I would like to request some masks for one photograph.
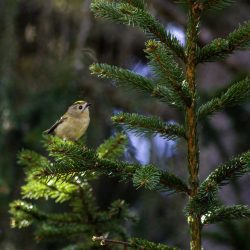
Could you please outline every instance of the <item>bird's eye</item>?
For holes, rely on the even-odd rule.
[[[83,107],[81,104],[79,107],[80,111]]]

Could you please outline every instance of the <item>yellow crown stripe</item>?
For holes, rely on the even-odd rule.
[[[82,100],[78,100],[80,101],[77,101],[73,103],[74,105],[77,104],[82,104],[86,103],[86,102]]]

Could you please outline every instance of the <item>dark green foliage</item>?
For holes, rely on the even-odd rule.
[[[159,244],[142,239],[138,238],[130,238],[129,241],[121,241],[114,239],[110,239],[105,236],[94,236],[93,239],[96,242],[100,242],[100,245],[104,246],[109,244],[115,246],[115,245],[119,245],[123,246],[123,249],[132,248],[132,249],[149,250],[178,250],[177,248],[168,246],[168,245],[163,244]]]
[[[176,63],[172,52],[166,47],[161,42],[153,40],[150,40],[146,42],[146,47],[145,51],[149,60],[150,60],[150,65],[156,76],[158,76],[166,85],[170,85],[174,86],[176,85],[180,85],[183,80],[184,82],[184,75],[183,71],[177,63]]]
[[[45,157],[33,151],[29,150],[22,150],[18,155],[18,162],[20,165],[25,166],[25,170],[27,170],[31,171],[38,168],[42,168],[48,166],[50,163],[50,161]]]
[[[249,151],[239,156],[234,158],[228,162],[220,166],[209,175],[206,179],[201,185],[200,190],[206,192],[204,191],[212,185],[216,185],[221,186],[226,184],[231,180],[238,177],[243,175],[246,173],[250,172],[250,151]]]
[[[237,49],[249,49],[250,47],[250,36],[249,32],[250,30],[250,21],[246,21],[244,24],[240,25],[238,29],[234,30],[233,32],[229,34],[228,38],[229,42],[234,48],[234,50]]]
[[[40,172],[36,175],[37,177],[50,176],[60,176],[63,180],[72,179],[80,175],[86,176],[90,177],[94,170],[95,171],[106,174],[116,175],[122,172],[124,179],[130,178],[135,171],[138,165],[125,162],[118,162],[118,161],[101,158],[99,157],[98,153],[83,146],[69,141],[64,141],[59,138],[55,137],[48,137],[49,142],[48,149],[50,156],[54,157],[56,161],[52,164],[40,170]]]
[[[123,181],[131,181],[135,178],[137,182],[141,184],[135,184],[138,186],[145,182],[145,177],[147,178],[145,183],[152,183],[148,185],[144,185],[144,187],[151,189],[157,185],[157,189],[169,191],[188,192],[188,188],[179,178],[174,175],[157,169],[156,167],[150,166],[141,167],[141,165],[122,161],[118,161],[105,159],[101,159],[94,150],[88,149],[74,143],[65,141],[55,137],[51,137],[50,145],[48,147],[51,156],[52,156],[57,160],[53,165],[49,165],[35,173],[37,178],[49,177],[46,180],[48,183],[51,179],[60,177],[63,181],[75,180],[76,177],[90,175],[94,171],[101,174],[105,174],[111,176],[120,176]],[[154,176],[151,171],[144,171],[150,169],[154,168]]]
[[[195,1],[196,7],[200,9],[200,11],[215,10],[219,10],[229,6],[236,1],[232,0],[197,0],[199,1]],[[190,1],[186,0],[177,0],[177,2],[181,4],[186,8],[188,8],[190,4]]]
[[[219,38],[214,40],[209,44],[205,45],[199,52],[198,50],[198,57],[197,61],[198,63],[207,62],[219,61],[225,59],[228,55],[232,54],[235,50],[240,50],[249,49],[250,47],[250,21],[248,21],[241,25],[240,24],[239,28],[230,33],[227,38],[223,39],[224,38]]]
[[[25,167],[26,177],[26,183],[22,188],[22,199],[52,199],[56,202],[67,203],[72,211],[64,213],[51,213],[40,210],[37,206],[24,200],[18,200],[12,203],[10,211],[12,217],[11,222],[12,227],[22,228],[34,224],[36,229],[35,234],[37,240],[51,239],[59,239],[63,237],[66,239],[79,241],[78,245],[68,247],[74,249],[95,249],[96,243],[91,241],[93,235],[110,232],[112,236],[125,237],[125,233],[121,224],[125,220],[134,218],[129,214],[127,206],[124,201],[118,200],[113,202],[107,211],[100,211],[96,204],[88,179],[96,178],[98,173],[104,173],[110,175],[117,175],[123,172],[121,176],[124,180],[132,180],[137,187],[144,187],[150,190],[152,189],[175,192],[189,192],[187,186],[179,178],[172,174],[162,171],[151,165],[142,167],[141,165],[124,162],[119,162],[111,159],[122,154],[126,141],[126,137],[122,134],[118,134],[101,145],[96,152],[87,148],[80,144],[62,140],[56,137],[50,136],[45,137],[44,145],[49,152],[50,160],[48,158],[26,149],[19,154],[19,163]],[[161,249],[173,249],[171,248],[162,248],[164,245],[154,245]],[[81,247],[82,241],[86,242],[85,247]],[[134,242],[134,247],[140,242]],[[153,243],[147,243],[149,248]],[[80,235],[85,235],[79,240]]]
[[[118,67],[105,64],[91,64],[90,69],[91,73],[99,77],[104,78],[115,80],[116,84],[120,86],[132,89],[136,89],[138,91],[149,95],[161,100],[161,101],[165,102],[169,105],[174,107],[178,107],[179,109],[183,109],[183,101],[180,101],[173,92],[168,87],[161,84],[154,84],[153,81],[145,77],[139,75],[129,70],[123,69]]]
[[[180,125],[176,124],[168,123],[164,123],[163,121],[156,117],[149,117],[141,115],[136,114],[124,113],[120,113],[120,114],[113,116],[112,119],[113,122],[119,124],[124,124],[125,126],[124,128],[129,131],[132,131],[138,135],[143,134],[149,134],[153,135],[158,133],[163,137],[169,139],[175,139],[179,137],[186,138],[185,131],[184,127]]]
[[[87,221],[82,219],[81,214],[76,214],[75,211],[72,215],[67,213],[61,215],[55,214],[55,216],[45,213],[37,214],[41,217],[38,217],[36,213],[29,211],[31,210],[25,211],[26,215],[22,216],[21,224],[27,226],[27,218],[34,220],[33,221],[38,223],[37,225],[36,236],[38,240],[49,239],[55,238],[56,239],[60,239],[62,236],[71,240],[76,239],[83,234],[86,238],[83,240],[90,243],[92,235],[103,230],[108,230],[112,231],[116,234],[125,235],[122,229],[119,225],[123,219],[120,219],[124,214],[123,210],[126,209],[119,205],[119,213],[114,214],[114,208],[109,211],[105,212],[101,212],[100,214],[96,213],[97,217],[89,217]],[[16,217],[17,211],[13,211]],[[22,210],[20,207],[17,209]],[[14,222],[12,226],[15,226]],[[83,210],[80,212],[84,212]]]
[[[159,170],[153,166],[149,166],[145,167],[141,167],[140,169],[137,169],[137,170],[133,176],[133,180],[134,186],[138,188],[143,187],[144,187],[150,190],[156,189],[160,182],[160,179],[161,175]]]
[[[233,50],[230,47],[229,43],[227,39],[219,38],[217,38],[210,43],[206,45],[201,49],[199,49],[197,50],[198,56],[197,62],[200,63],[208,62],[219,61],[224,60],[228,55],[232,53]]]
[[[11,225],[13,227],[21,228],[29,226],[35,223],[40,223],[41,227],[37,227],[36,235],[40,241],[43,237],[55,237],[61,234],[65,237],[66,236],[71,237],[73,233],[74,235],[78,234],[82,232],[87,232],[91,230],[88,226],[83,224],[82,218],[80,214],[72,213],[60,213],[56,214],[43,212],[31,203],[25,202],[27,201],[17,200],[11,204],[11,208],[10,213],[12,214]],[[60,228],[57,227],[60,225]]]
[[[163,25],[159,23],[146,11],[140,8],[136,8],[136,7],[132,5],[127,3],[123,3],[111,2],[103,0],[97,0],[92,2],[91,6],[91,10],[94,12],[97,17],[102,17],[108,19],[114,20],[114,21],[122,23],[141,28],[144,31],[154,35],[162,41],[166,40],[166,33]]]
[[[46,200],[49,198],[55,199],[56,202],[64,202],[70,199],[72,195],[74,195],[78,190],[78,186],[72,183],[64,181],[64,182],[59,181],[58,179],[54,177],[49,179],[49,181],[41,179],[34,179],[34,175],[30,174],[26,179],[27,183],[26,184],[22,186],[22,194],[24,198],[34,199],[45,198]]]
[[[118,158],[124,153],[126,144],[127,142],[127,137],[123,133],[119,133],[114,136],[110,138],[107,140],[96,149],[97,153],[100,158],[105,158],[113,160]]]
[[[245,219],[250,218],[250,209],[245,205],[236,205],[232,206],[221,206],[214,209],[213,211],[209,212],[202,217],[202,223],[205,224],[209,224],[221,222],[230,220],[239,219]]]
[[[115,80],[118,85],[129,87],[133,89],[137,89],[137,90],[150,94],[153,92],[154,86],[152,82],[148,79],[137,74],[129,70],[126,70],[118,67],[105,64],[94,64],[90,66],[90,69],[91,73],[96,75],[99,77],[104,78],[111,79]]]
[[[198,111],[198,118],[201,119],[213,114],[213,113],[218,112],[229,106],[233,106],[245,101],[250,98],[250,79],[248,78],[247,78],[243,80],[235,83],[230,86],[225,93],[221,94],[221,96],[217,97],[206,103],[201,106]]]
[[[192,198],[187,206],[186,211],[188,215],[194,213],[196,214],[203,215],[209,212],[213,214],[214,209],[217,209],[218,205],[217,192],[218,194],[218,188],[226,184],[231,180],[250,172],[250,153],[249,151],[233,159],[227,163],[220,166],[209,175],[201,184],[198,191],[197,195],[193,198]]]
[[[54,225],[50,223],[45,223],[41,224],[37,230],[36,235],[36,237],[39,241],[48,239],[49,238],[50,240],[54,238],[54,239],[58,239],[62,236],[66,241],[66,239],[70,240],[75,239],[75,240],[81,235],[91,234],[94,233],[94,230],[92,231],[89,226],[82,224],[68,223],[64,224],[61,223],[60,225],[56,224]]]
[[[169,191],[173,190],[175,192],[183,192],[187,194],[191,193],[187,185],[179,178],[173,174],[169,173],[165,171],[166,172],[162,172],[161,178],[160,181],[161,185],[162,185],[161,189],[164,190],[162,187],[168,188]]]
[[[70,166],[73,167],[81,152],[85,152],[88,156],[92,155],[92,151],[86,149],[83,145],[61,140],[61,139],[47,135],[44,144],[49,151],[50,159],[31,151],[27,150],[22,151],[19,155],[19,163],[25,167],[26,179],[26,184],[22,186],[22,200],[15,201],[10,205],[11,223],[12,227],[20,228],[35,225],[36,240],[60,240],[62,237],[71,241],[80,242],[74,246],[75,249],[96,249],[97,244],[92,241],[92,235],[109,232],[112,236],[124,238],[126,235],[123,226],[125,220],[134,218],[128,213],[128,208],[124,201],[120,200],[114,201],[107,210],[101,211],[98,207],[94,198],[92,188],[88,181],[98,176],[92,171],[80,171],[66,178],[63,174],[47,176],[48,175],[41,175],[41,172],[52,171],[59,164],[65,171]],[[122,153],[126,139],[123,134],[118,134],[99,147],[99,153],[108,151],[103,156],[113,158],[112,151],[116,156]],[[40,210],[37,206],[23,199],[35,200],[44,198],[46,200],[51,199],[56,202],[65,203],[68,207],[67,212],[53,212]],[[100,159],[96,153],[94,159]],[[72,156],[66,159],[65,155]],[[84,241],[84,248],[82,246]]]
[[[157,83],[168,87],[171,94],[174,95],[175,102],[180,103],[179,106],[183,105],[183,100],[185,105],[190,105],[191,102],[189,92],[187,87],[185,84],[185,80],[184,73],[182,69],[175,60],[174,56],[172,51],[166,47],[163,43],[154,40],[150,40],[146,42],[146,47],[145,51],[150,62],[149,63],[156,77]]]
[[[226,7],[231,5],[234,1],[235,0],[199,0],[198,2],[202,3],[203,5],[203,9],[206,10],[213,9],[218,10]]]
[[[208,189],[200,189],[197,195],[191,199],[190,200],[185,209],[185,213],[187,217],[190,215],[202,216],[203,215],[207,213],[217,207],[219,204],[217,196],[218,189],[216,185],[213,183],[210,184],[212,185],[205,187]]]
[[[32,223],[34,219],[39,220],[41,220],[47,217],[44,213],[40,212],[33,204],[25,202],[26,201],[16,200],[10,206],[10,213],[14,216],[11,220],[11,226],[15,228],[15,227],[20,228],[26,227],[32,224]]]
[[[168,246],[164,244],[159,244],[148,241],[143,239],[137,238],[133,238],[130,240],[131,246],[135,249],[142,249],[142,245],[143,247],[143,249],[148,250],[177,250],[177,248]]]
[[[128,3],[133,6],[140,9],[144,10],[145,8],[144,4],[145,6],[144,0],[113,0],[113,2],[117,2],[117,3],[121,2]]]
[[[178,108],[176,109],[183,110],[184,108],[184,101],[180,101],[180,100],[172,90],[168,87],[161,84],[157,84],[154,89],[153,92],[152,96],[160,100],[160,101],[165,103],[171,107]]]
[[[102,17],[108,19],[113,20],[117,22],[141,28],[145,33],[154,38],[166,44],[176,55],[185,60],[185,56],[184,51],[178,40],[171,34],[166,32],[164,26],[157,21],[145,10],[141,8],[137,8],[132,0],[132,4],[124,3],[120,3],[112,2],[104,0],[94,0],[91,5],[91,9],[97,17]]]
[[[137,169],[133,176],[133,180],[134,186],[138,188],[145,187],[146,189],[153,190],[157,190],[175,192],[181,192],[188,193],[189,191],[185,183],[180,179],[174,175],[170,173],[161,171],[157,168],[155,166],[149,165],[148,166],[144,166]]]

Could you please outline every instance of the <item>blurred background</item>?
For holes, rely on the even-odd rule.
[[[142,75],[150,76],[151,72],[147,65],[143,51],[145,39],[144,34],[138,30],[109,22],[95,19],[89,9],[90,0],[0,0],[0,179],[0,249],[9,250],[57,249],[60,243],[36,243],[32,236],[32,228],[23,230],[11,229],[9,225],[8,203],[19,197],[20,187],[24,182],[24,171],[16,162],[16,154],[23,148],[44,152],[41,144],[42,134],[75,100],[84,99],[93,103],[91,110],[91,121],[87,137],[87,146],[95,148],[115,132],[110,116],[119,111],[134,112],[147,115],[156,115],[167,121],[183,121],[183,114],[156,101],[127,90],[115,88],[111,82],[100,80],[89,75],[88,66],[93,62],[98,61],[128,68]],[[157,242],[166,242],[184,249],[188,249],[188,228],[182,212],[186,201],[185,196],[136,190],[129,184],[120,183],[117,179],[103,177],[93,185],[100,207],[106,208],[110,202],[118,198],[124,199],[130,204],[131,210],[140,217],[136,224],[127,225],[129,232],[132,236],[144,237]],[[250,133],[249,125],[250,117],[250,103],[246,103],[217,114],[210,119],[203,122],[200,127],[200,139],[201,179],[205,178],[217,165],[240,153],[249,149]],[[151,162],[182,176],[186,176],[186,144],[182,141],[165,141],[158,136],[152,137],[137,137],[129,132],[129,146],[125,156],[145,164]],[[200,94],[200,103],[204,102],[227,86],[233,81],[249,75],[250,65],[250,52],[237,52],[221,63],[207,63],[199,66],[197,77]],[[223,11],[207,15],[201,25],[200,46],[219,36],[224,37],[241,23],[250,19],[250,4],[248,0],[239,0],[236,4]],[[216,226],[207,226],[204,231],[204,249],[250,249],[250,220],[246,221],[223,223]],[[185,45],[185,36],[186,15],[183,9],[172,1],[160,0],[150,0],[148,6],[153,14]],[[227,204],[241,203],[250,205],[250,177],[246,176],[232,183],[220,191],[220,199]]]

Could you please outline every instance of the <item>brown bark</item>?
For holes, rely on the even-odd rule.
[[[196,102],[196,81],[195,77],[196,73],[196,48],[198,40],[199,23],[200,11],[199,6],[196,6],[196,4],[192,4],[189,14],[187,37],[187,50],[186,77],[189,87],[191,93],[192,101],[191,105],[187,108],[186,113],[187,136],[188,140],[188,159],[189,181],[190,188],[191,192],[190,195],[190,199],[196,195],[198,190],[199,182],[198,174],[199,170],[199,150],[197,130]],[[192,215],[188,216],[188,220],[190,231],[190,250],[201,250],[201,226],[200,217]]]

